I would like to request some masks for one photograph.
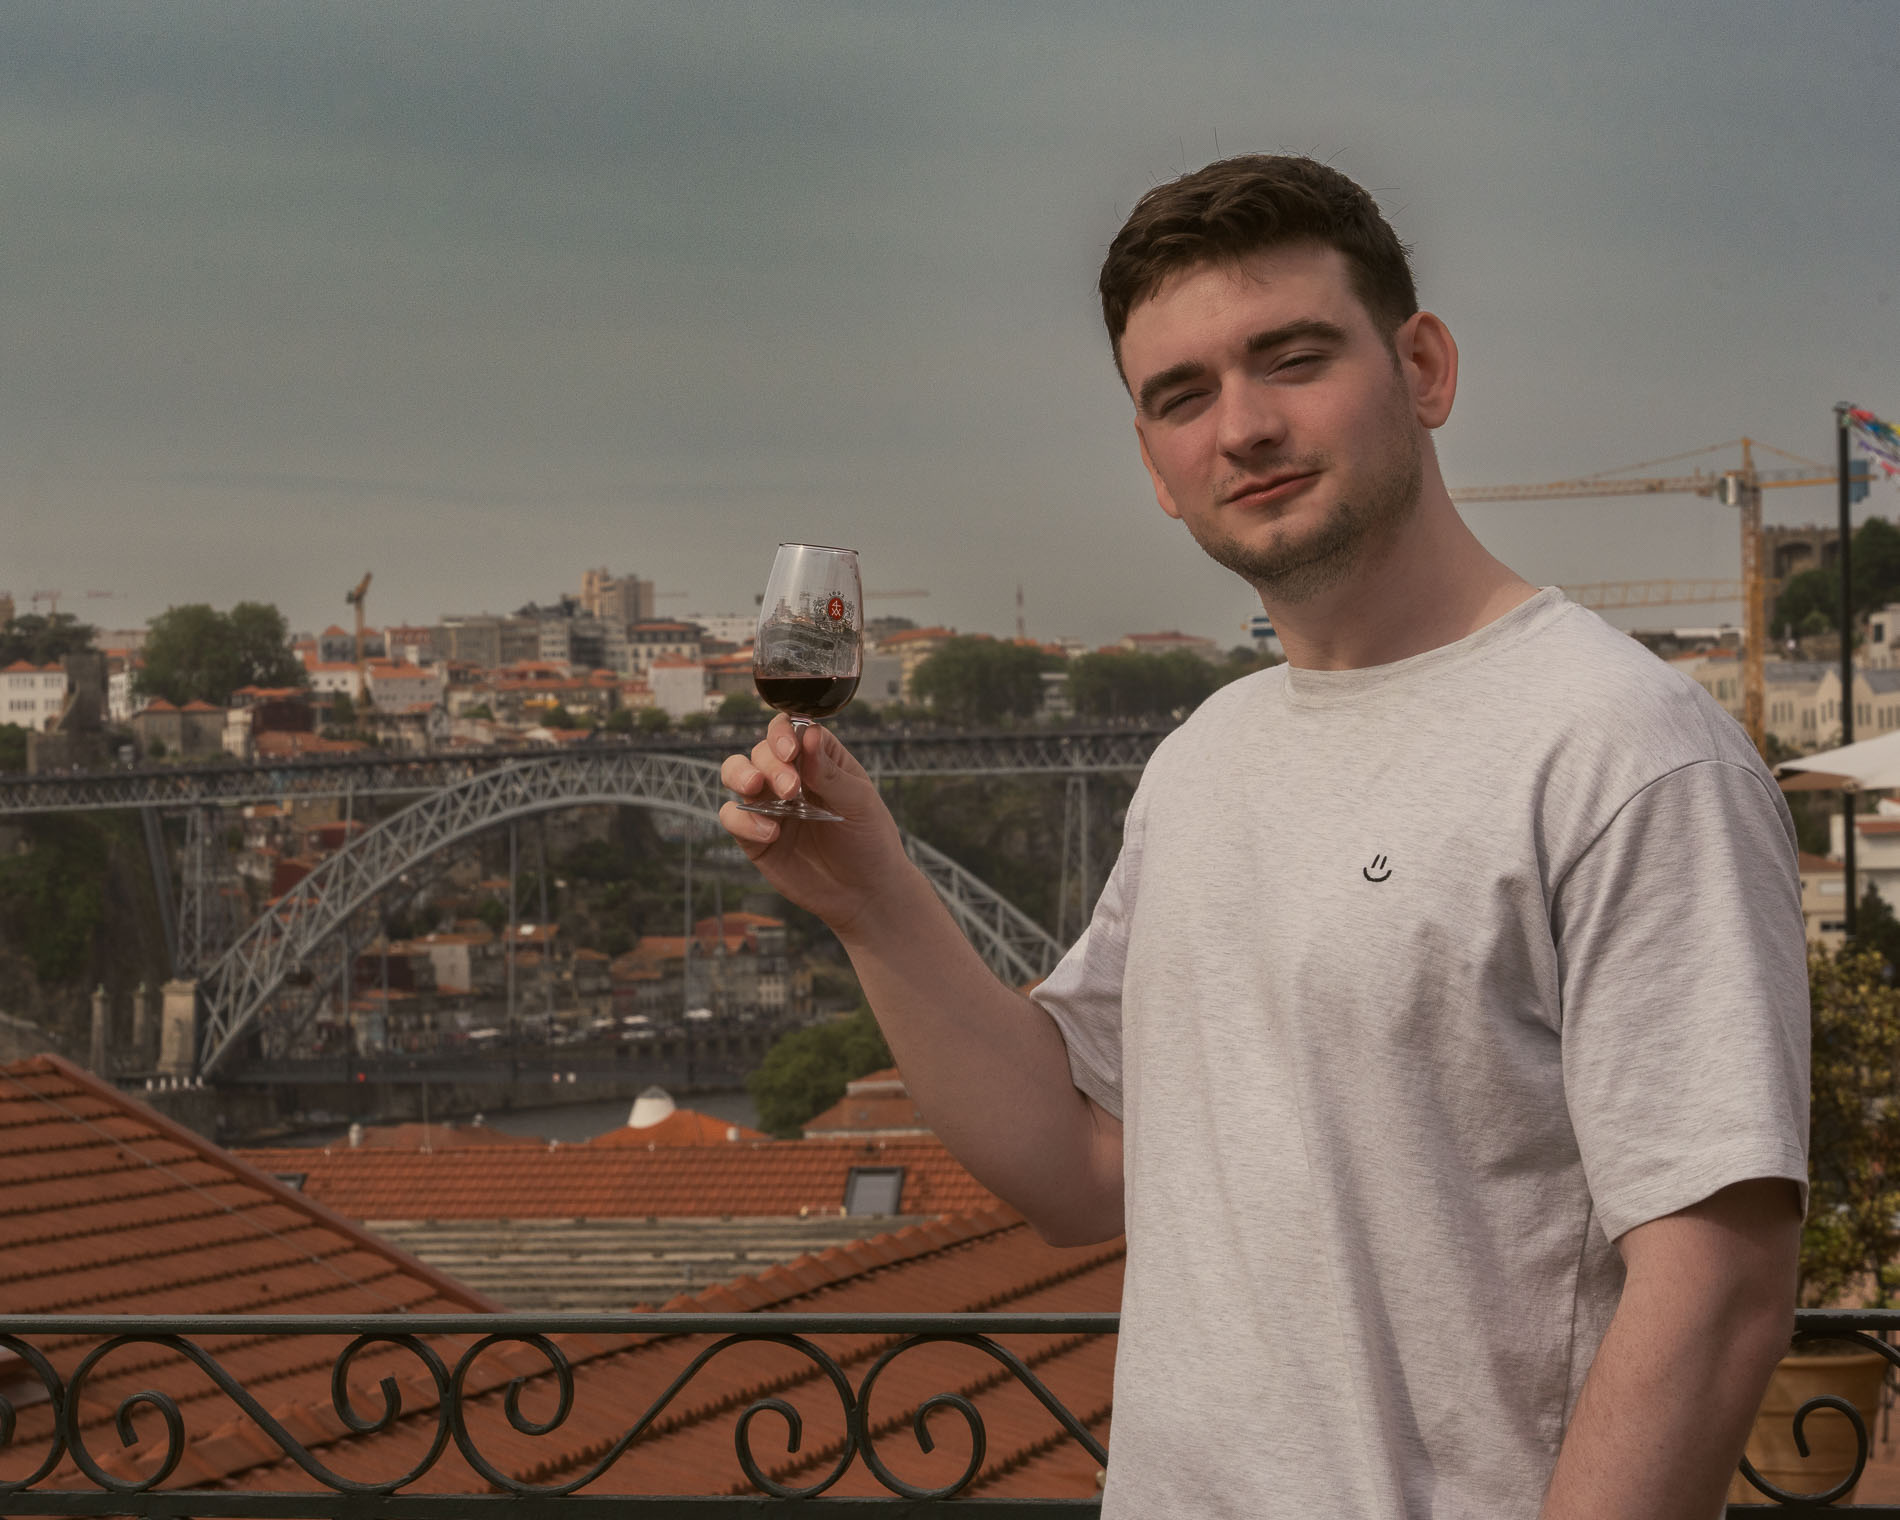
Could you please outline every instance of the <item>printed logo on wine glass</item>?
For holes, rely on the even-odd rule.
[[[829,619],[834,622],[842,622],[846,614],[845,603],[841,597],[832,596],[826,606],[826,613]]]

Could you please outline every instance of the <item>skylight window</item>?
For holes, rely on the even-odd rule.
[[[844,1212],[850,1216],[875,1215],[894,1215],[899,1213],[905,1167],[851,1167],[845,1189]]]

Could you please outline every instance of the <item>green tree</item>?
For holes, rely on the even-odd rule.
[[[644,735],[654,735],[666,732],[670,725],[670,719],[665,710],[657,707],[647,707],[639,711],[637,721],[638,731]]]
[[[681,731],[687,733],[697,733],[705,731],[712,723],[712,715],[703,711],[693,711],[682,716],[678,725]]]
[[[1078,714],[1088,717],[1112,719],[1161,719],[1187,713],[1239,671],[1230,666],[1220,667],[1184,649],[1156,655],[1128,652],[1099,652],[1079,656],[1070,664],[1070,699]]]
[[[16,724],[0,724],[0,772],[25,772],[27,764],[28,742],[28,729]]]
[[[349,728],[354,726],[357,716],[355,703],[348,692],[339,690],[333,694],[328,713],[328,721],[330,725],[340,728]]]
[[[1031,718],[1040,710],[1043,690],[1042,672],[1054,663],[1037,647],[971,636],[954,637],[917,666],[912,678],[912,691],[940,720],[955,724],[981,724],[1008,718]]]
[[[1869,1307],[1890,1308],[1900,1290],[1900,1173],[1891,1162],[1900,1152],[1900,1105],[1892,1100],[1900,1079],[1900,989],[1885,984],[1883,955],[1872,947],[1849,944],[1837,957],[1815,949],[1809,959],[1811,1017],[1810,1206],[1802,1237],[1800,1302],[1811,1307],[1827,1305],[1849,1291],[1865,1292]]]
[[[225,615],[207,604],[189,604],[171,608],[151,621],[142,654],[144,662],[134,684],[141,695],[162,697],[180,706],[195,699],[226,706],[232,692],[246,685],[270,687],[303,686],[307,680],[301,661],[290,646],[288,629],[280,612],[267,604],[244,602]]]
[[[22,660],[41,666],[54,663],[66,655],[91,649],[97,629],[79,622],[72,614],[56,613],[49,615],[29,613],[14,617],[0,625],[0,669]]]
[[[550,729],[569,730],[578,727],[575,717],[564,704],[557,702],[543,715],[543,725]]]
[[[1873,950],[1881,956],[1887,969],[1885,979],[1891,985],[1900,975],[1900,923],[1885,900],[1870,882],[1859,904],[1856,920],[1855,947]]]
[[[765,711],[764,706],[752,692],[738,691],[727,695],[718,709],[717,719],[721,724],[742,725],[756,721]]]
[[[104,884],[107,874],[107,840],[97,825],[81,817],[56,815],[23,820],[27,848],[0,859],[0,922],[8,939],[25,954],[41,981],[67,980],[80,975],[87,966],[95,935],[104,919]]]
[[[760,1067],[748,1076],[747,1083],[764,1129],[782,1138],[797,1138],[803,1124],[843,1098],[847,1082],[890,1065],[891,1055],[868,1006],[862,1005],[848,1018],[794,1030],[781,1037],[767,1053]]]
[[[1788,579],[1777,598],[1771,620],[1773,637],[1784,638],[1792,632],[1805,634],[1813,621],[1822,624],[1816,632],[1837,629],[1840,600],[1840,585],[1837,570],[1816,568],[1800,572]]]
[[[492,720],[494,714],[487,703],[477,703],[463,709],[460,716],[470,719],[487,720]]]
[[[1900,530],[1884,518],[1870,517],[1854,530],[1852,537],[1852,579],[1857,616],[1900,598]]]
[[[485,898],[475,907],[474,915],[492,932],[499,935],[508,922],[508,909],[506,904],[496,897],[490,896]]]
[[[613,710],[608,716],[603,726],[606,732],[614,734],[627,734],[633,731],[635,724],[635,717],[632,709],[621,707]]]

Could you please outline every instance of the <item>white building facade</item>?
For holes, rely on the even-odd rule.
[[[32,731],[43,731],[63,710],[67,691],[67,678],[63,667],[53,663],[40,668],[22,659],[0,672],[0,723],[11,724]]]

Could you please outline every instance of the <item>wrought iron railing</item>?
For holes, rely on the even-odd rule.
[[[1094,1515],[1098,1498],[1002,1498],[983,1495],[989,1436],[977,1401],[1004,1384],[1027,1392],[1062,1439],[1104,1468],[1108,1455],[1089,1427],[1102,1417],[1068,1409],[1037,1372],[1042,1354],[1117,1332],[1118,1314],[653,1314],[630,1315],[118,1316],[0,1316],[0,1516],[54,1515],[283,1520],[454,1520],[504,1511],[510,1520],[544,1520],[601,1512],[719,1517],[967,1514],[998,1517]],[[731,1413],[732,1466],[696,1473],[698,1493],[633,1491],[641,1445],[680,1427],[679,1399],[702,1373],[739,1346],[779,1347],[802,1371],[760,1379],[709,1406],[720,1419]],[[659,1389],[629,1389],[609,1423],[615,1432],[539,1473],[500,1426],[529,1439],[552,1436],[574,1415],[578,1367],[621,1350],[658,1343],[675,1346],[681,1364]],[[227,1366],[286,1345],[275,1337],[330,1338],[328,1440],[312,1439],[321,1422],[274,1407]],[[1900,1504],[1837,1504],[1862,1477],[1874,1440],[1859,1410],[1843,1398],[1818,1396],[1795,1414],[1795,1444],[1806,1454],[1805,1424],[1824,1408],[1850,1421],[1858,1447],[1853,1472],[1823,1493],[1785,1493],[1745,1466],[1763,1500],[1729,1506],[1728,1515],[1841,1512],[1900,1520]],[[920,1397],[915,1379],[896,1412],[872,1413],[879,1380],[920,1347],[965,1347],[987,1370]],[[222,1397],[221,1413],[255,1427],[251,1454],[208,1483],[173,1482],[196,1440],[209,1445],[205,1412],[180,1408],[204,1396]],[[1855,1341],[1900,1367],[1900,1312],[1801,1312],[1796,1340]],[[916,1482],[899,1475],[888,1449],[906,1423],[916,1449],[930,1454],[943,1425],[961,1426],[943,1481]],[[406,1429],[395,1471],[362,1477],[338,1470],[355,1451],[351,1438],[387,1435]],[[861,1463],[882,1495],[839,1498],[832,1490]],[[403,1377],[386,1368],[366,1401],[365,1365],[403,1359]],[[171,1363],[170,1388],[140,1386],[155,1359]],[[1032,1337],[1044,1353],[1018,1354],[1007,1341]],[[247,1475],[275,1465],[276,1480],[247,1486]],[[282,1488],[287,1463],[308,1482]],[[188,1396],[176,1375],[198,1380]]]

